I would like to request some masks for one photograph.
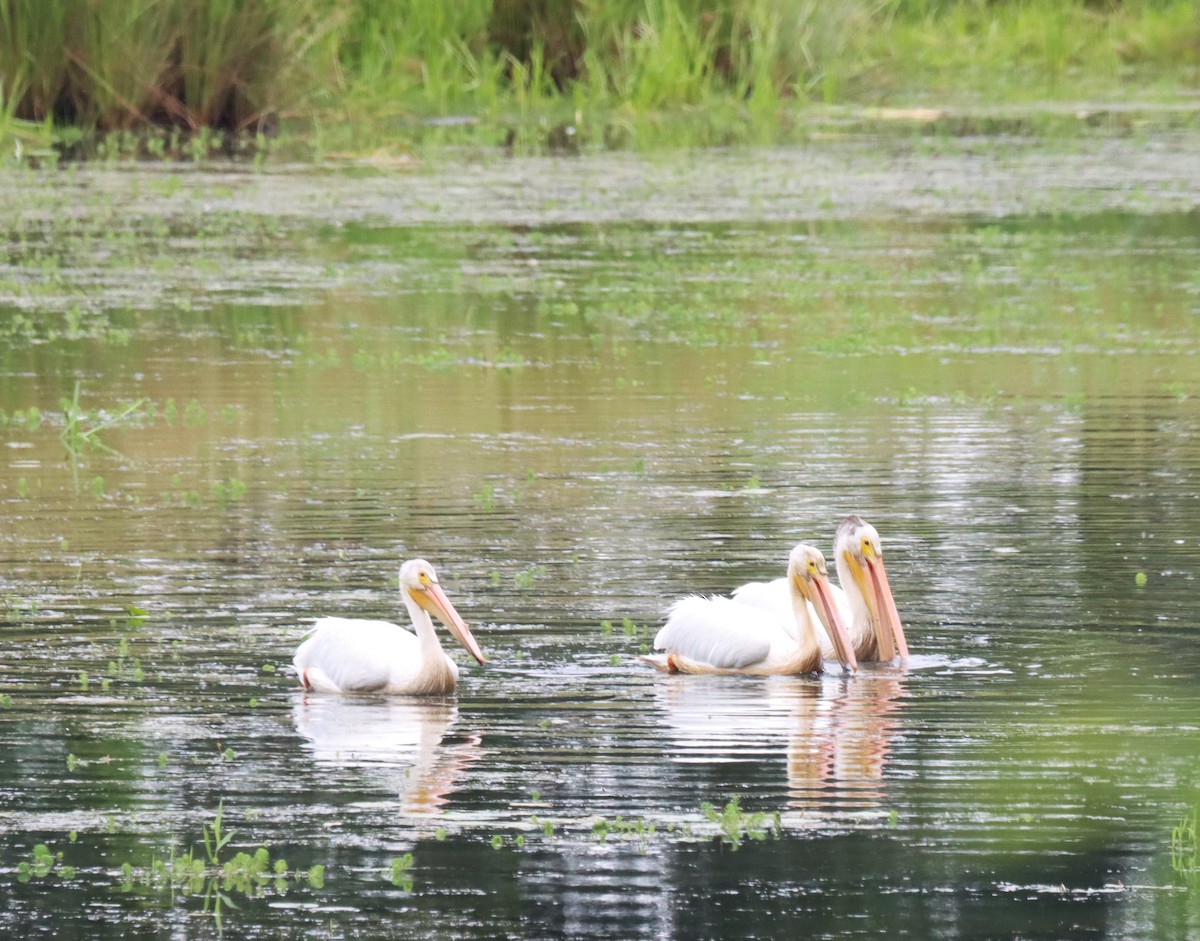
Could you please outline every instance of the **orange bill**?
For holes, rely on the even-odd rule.
[[[830,585],[826,574],[812,576],[811,583],[816,598],[810,598],[818,617],[821,621],[834,648],[836,656],[844,669],[853,672],[857,670],[858,666],[853,645],[833,599]]]
[[[873,606],[875,616],[877,637],[881,660],[890,660],[898,653],[902,662],[908,659],[909,653],[904,632],[887,577],[882,558],[878,557],[866,560],[867,569],[871,580]]]
[[[436,582],[430,582],[422,590],[410,592],[422,608],[437,617],[479,663],[484,664],[486,660],[478,644],[464,621]]]

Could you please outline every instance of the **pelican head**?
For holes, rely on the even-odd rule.
[[[845,586],[848,582],[847,574],[859,590],[875,635],[881,661],[889,661],[898,653],[902,661],[907,659],[909,654],[903,629],[890,588],[883,562],[881,541],[875,527],[855,515],[846,518],[839,527],[835,540],[835,552],[840,576]]]
[[[465,622],[443,592],[433,566],[422,558],[404,562],[399,571],[399,581],[402,592],[425,611],[437,617],[481,665],[486,662],[484,655]]]
[[[832,597],[825,558],[819,550],[809,545],[801,544],[792,549],[789,559],[788,575],[791,583],[802,598],[812,605],[823,625],[844,670],[857,671],[857,661],[853,646]]]

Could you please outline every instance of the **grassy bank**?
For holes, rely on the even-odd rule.
[[[638,145],[687,124],[697,143],[774,136],[812,105],[903,108],[1090,101],[1133,103],[1187,101],[1200,83],[1200,10],[1192,0],[790,0],[464,0],[450,5],[432,0],[139,0],[99,3],[78,0],[3,0],[0,4],[0,135],[5,155],[16,145],[92,150],[103,135],[127,134],[116,147],[184,155],[263,139],[281,128],[331,147],[409,143],[451,126],[484,141],[528,138],[531,144]]]

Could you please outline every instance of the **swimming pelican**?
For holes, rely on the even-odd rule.
[[[429,613],[435,614],[481,665],[486,660],[468,627],[443,592],[432,564],[419,558],[404,562],[399,571],[400,590],[416,634],[390,622],[332,617],[319,619],[294,656],[293,662],[304,688],[324,692],[378,692],[392,694],[435,695],[454,691],[459,668],[442,650]]]
[[[902,663],[909,657],[906,640],[884,567],[881,542],[875,527],[852,514],[841,523],[835,538],[835,562],[841,586],[832,588],[838,610],[848,627],[856,658],[861,661],[891,661],[898,653]],[[784,578],[769,582],[754,582],[741,586],[731,594],[736,602],[765,608],[780,615],[790,607],[789,588]],[[835,646],[827,636],[817,632],[825,657],[830,658],[836,655]]]
[[[688,596],[671,605],[667,621],[655,637],[654,646],[663,653],[642,658],[664,672],[772,675],[820,672],[823,657],[810,611],[814,610],[832,639],[836,657],[848,671],[858,667],[849,638],[831,595],[825,559],[818,549],[802,544],[792,550],[785,580],[790,596],[790,608],[786,615],[721,597]]]

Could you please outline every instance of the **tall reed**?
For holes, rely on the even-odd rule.
[[[100,3],[85,13],[73,8],[65,19],[67,29],[68,85],[70,107],[79,123],[110,129],[148,123],[154,112],[159,88],[170,67],[173,39],[168,7],[159,0],[123,0],[119,3]]]
[[[169,120],[194,128],[213,126],[239,129],[261,124],[301,104],[328,80],[336,35],[343,13],[324,0],[187,0],[160,0],[170,7],[174,54],[163,90],[163,107]]]
[[[328,84],[333,48],[326,41],[342,20],[342,5],[329,0],[121,0],[117,2],[88,2],[84,0],[6,0],[0,4],[0,83],[18,97],[14,115],[37,122],[48,119],[106,130],[153,124],[242,129],[279,114]]]
[[[0,4],[0,79],[11,103],[13,115],[40,120],[53,112],[66,86],[69,63],[65,39],[67,34],[66,21],[67,4],[34,0],[8,0]]]
[[[450,4],[425,0],[361,0],[352,7],[338,38],[338,55],[344,81],[352,96],[362,101],[396,105],[422,101],[434,113],[457,106],[477,88],[482,74],[496,80],[488,62],[488,24],[493,0],[456,0]]]

